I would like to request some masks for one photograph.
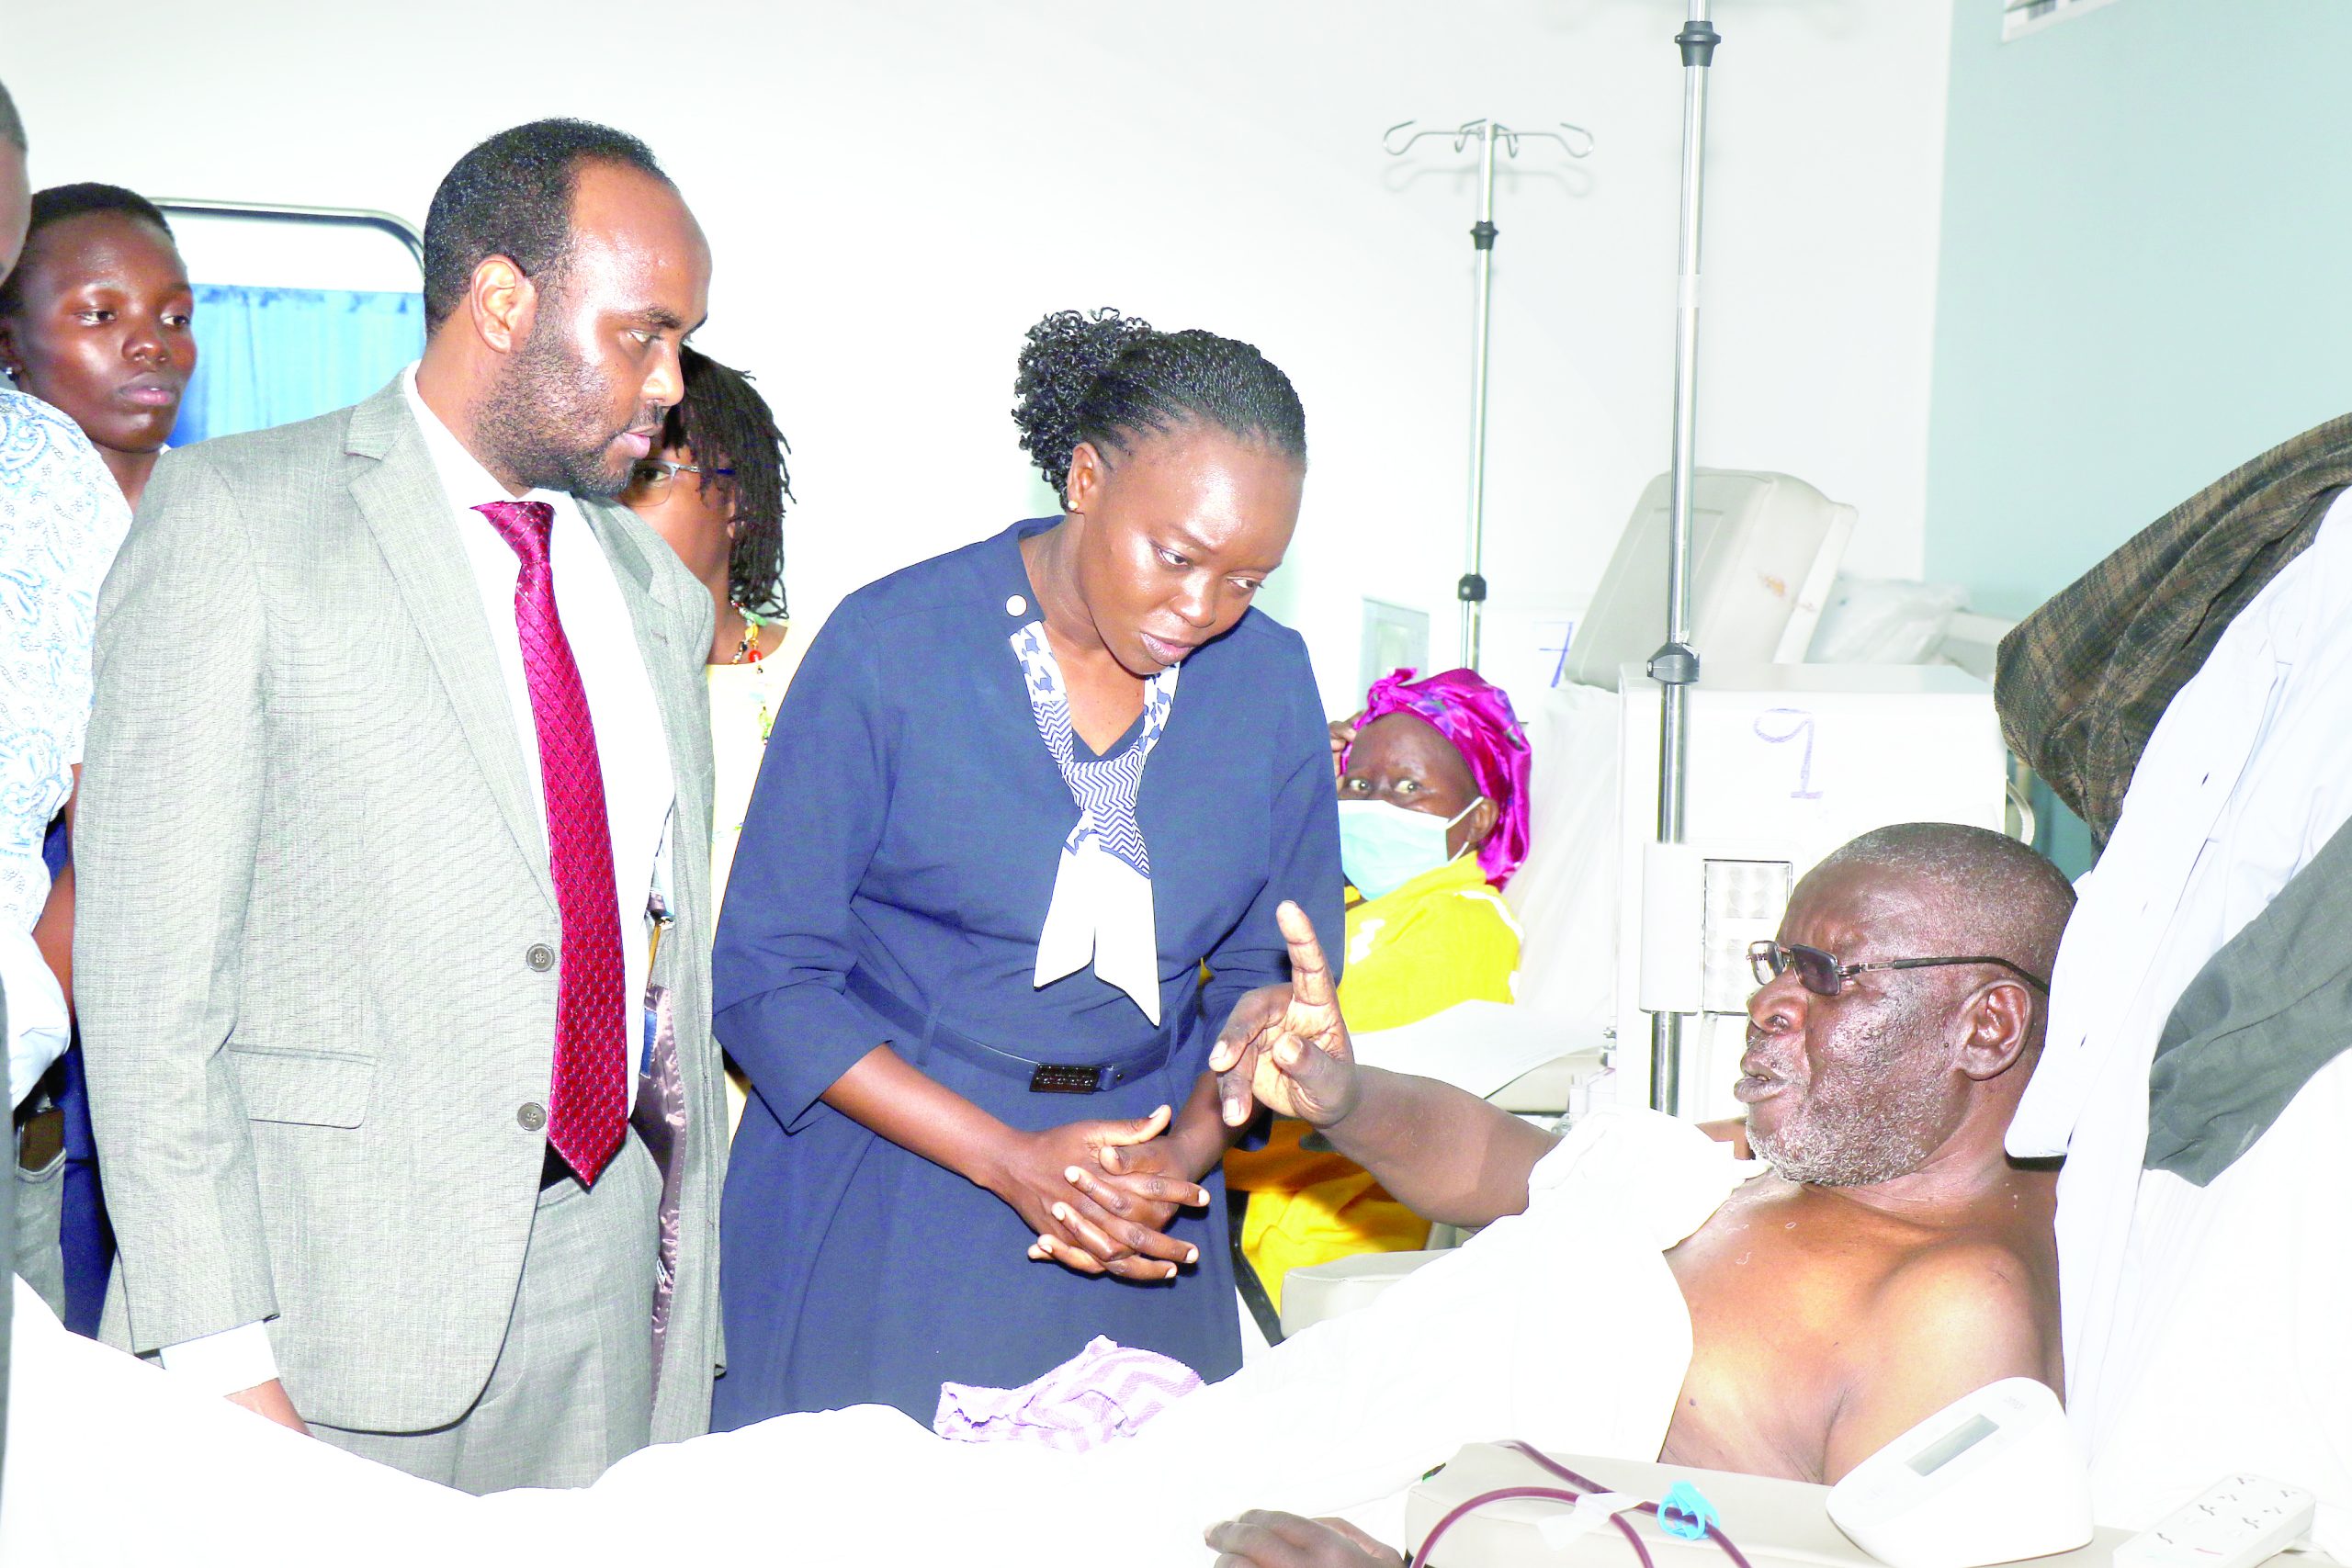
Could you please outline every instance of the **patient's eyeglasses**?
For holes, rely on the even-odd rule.
[[[710,468],[650,458],[636,461],[630,468],[625,495],[633,501],[656,502],[668,493],[676,475],[685,473],[718,478],[731,478],[736,471],[731,468]]]
[[[1825,997],[1839,996],[1845,980],[1864,972],[1978,964],[1993,964],[2010,971],[2047,994],[2049,982],[2007,959],[1988,955],[1916,958],[1843,964],[1832,953],[1818,948],[1764,940],[1750,943],[1748,954],[1756,981],[1760,987],[1793,969],[1801,985],[1811,993]]]

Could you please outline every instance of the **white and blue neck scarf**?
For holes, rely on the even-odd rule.
[[[1039,943],[1033,985],[1041,987],[1091,964],[1096,976],[1127,993],[1155,1027],[1160,1022],[1159,978],[1148,852],[1136,817],[1137,795],[1146,762],[1163,732],[1176,693],[1181,666],[1166,667],[1147,682],[1141,731],[1134,742],[1113,755],[1097,759],[1080,756],[1071,720],[1067,688],[1040,619],[1014,632],[1010,642],[1022,665],[1035,723],[1080,814],[1062,846],[1053,895]]]

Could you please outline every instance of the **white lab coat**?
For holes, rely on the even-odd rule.
[[[2352,1057],[2339,1056],[2318,1073],[2249,1151],[2204,1190],[2169,1173],[2143,1171],[2150,1066],[2160,1032],[2186,985],[2352,817],[2352,495],[2335,502],[2312,545],[2264,588],[2226,629],[2199,673],[2175,696],[2141,757],[2109,849],[2085,883],[2055,967],[2048,1047],[2007,1136],[2012,1154],[2067,1156],[2058,1189],[2058,1229],[2069,1410],[2092,1455],[2096,1514],[2103,1524],[2141,1529],[2229,1471],[2251,1471],[2312,1489],[2329,1505],[2323,1540],[2340,1558],[2351,1544],[2332,1515],[2352,1506]]]

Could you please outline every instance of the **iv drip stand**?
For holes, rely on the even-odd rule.
[[[1687,26],[1675,38],[1685,69],[1671,481],[1671,525],[1668,577],[1667,640],[1648,662],[1648,674],[1663,687],[1657,841],[1675,845],[1683,840],[1688,728],[1687,689],[1699,680],[1699,655],[1690,644],[1690,564],[1694,457],[1701,230],[1708,71],[1720,36],[1709,22],[1709,0],[1690,0]],[[1652,1015],[1651,1104],[1670,1114],[1678,1112],[1683,1015],[1668,1011]]]
[[[1543,137],[1558,142],[1570,157],[1584,158],[1592,151],[1593,138],[1585,130],[1561,121],[1558,130],[1518,130],[1487,118],[1469,121],[1453,130],[1419,130],[1397,142],[1396,134],[1413,126],[1411,119],[1388,128],[1382,141],[1389,154],[1400,156],[1419,141],[1430,136],[1450,136],[1458,153],[1475,138],[1480,144],[1480,197],[1478,220],[1470,231],[1477,259],[1477,298],[1474,345],[1472,441],[1466,540],[1466,570],[1455,588],[1462,608],[1460,665],[1475,671],[1479,663],[1483,607],[1487,587],[1482,573],[1493,247],[1498,231],[1492,219],[1498,143],[1508,156],[1517,157],[1521,138]]]

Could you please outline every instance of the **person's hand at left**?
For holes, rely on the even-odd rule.
[[[1171,1118],[1158,1135],[1106,1138],[1096,1141],[1091,1162],[1075,1163],[1063,1171],[1082,1214],[1092,1218],[1094,1235],[1110,1240],[1119,1253],[1146,1250],[1138,1244],[1144,1232],[1164,1232],[1182,1208],[1204,1208],[1211,1197],[1198,1181],[1221,1163],[1228,1139],[1216,1115],[1214,1099],[1196,1094],[1182,1114]],[[1082,1273],[1095,1273],[1116,1261],[1116,1254],[1070,1245],[1070,1239],[1042,1233],[1029,1250],[1031,1258],[1054,1260]],[[1177,1271],[1172,1268],[1155,1273],[1138,1265],[1108,1269],[1131,1279],[1164,1278]]]
[[[1140,1144],[1104,1144],[1096,1151],[1100,1172],[1075,1168],[1068,1174],[1074,1186],[1112,1214],[1163,1231],[1181,1207],[1205,1207],[1209,1194],[1195,1180],[1195,1168],[1202,1162],[1171,1134]],[[1212,1165],[1222,1154],[1221,1145],[1209,1158]]]
[[[1205,1544],[1219,1553],[1214,1568],[1403,1568],[1404,1557],[1341,1519],[1310,1519],[1279,1511],[1251,1510],[1235,1519],[1212,1526],[1204,1534]]]
[[[1195,1246],[1109,1213],[1069,1182],[1069,1172],[1097,1165],[1102,1149],[1125,1144],[1148,1144],[1166,1131],[1172,1112],[1164,1105],[1147,1119],[1090,1120],[1033,1132],[1010,1133],[999,1146],[986,1186],[1020,1214],[1036,1239],[1028,1251],[1033,1258],[1051,1258],[1083,1273],[1109,1272],[1137,1280],[1164,1280],[1198,1258]],[[1195,1188],[1193,1201],[1206,1202],[1206,1195]]]
[[[1182,1264],[1197,1260],[1197,1250],[1163,1234],[1181,1208],[1206,1206],[1210,1194],[1194,1180],[1178,1139],[1169,1133],[1171,1112],[1163,1106],[1150,1118],[1130,1123],[1091,1122],[1083,1149],[1059,1171],[1070,1192],[1049,1211],[1064,1234],[1041,1229],[1027,1253],[1032,1259],[1054,1261],[1085,1275],[1109,1272],[1136,1280],[1172,1278]]]

